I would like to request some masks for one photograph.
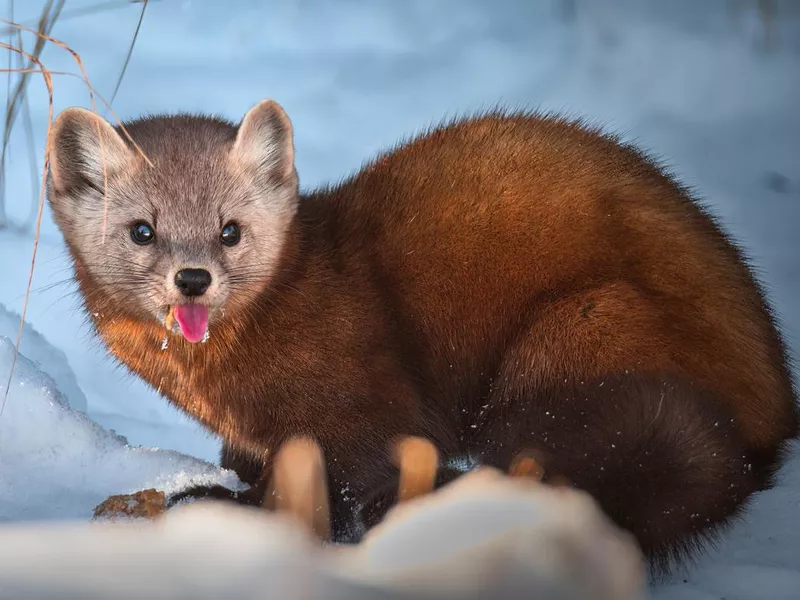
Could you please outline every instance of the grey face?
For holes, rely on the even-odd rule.
[[[164,319],[170,309],[190,305],[206,307],[212,319],[220,311],[238,311],[266,287],[274,274],[288,228],[297,206],[297,180],[294,167],[291,124],[282,109],[272,101],[264,101],[248,112],[238,129],[217,119],[183,116],[145,118],[125,126],[138,148],[100,117],[84,109],[68,109],[58,116],[52,134],[51,168],[48,195],[56,220],[70,248],[105,294],[119,304],[120,309],[139,318]]]

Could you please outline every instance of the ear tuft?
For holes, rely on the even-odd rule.
[[[50,187],[56,192],[63,193],[87,184],[103,192],[106,179],[124,168],[133,159],[133,153],[113,127],[105,120],[89,110],[81,108],[68,108],[60,113],[51,130]]]
[[[296,183],[296,175],[294,164],[293,128],[289,117],[279,104],[271,100],[263,100],[247,112],[240,125],[232,151],[233,156],[244,164],[251,166],[260,174],[277,183]]]

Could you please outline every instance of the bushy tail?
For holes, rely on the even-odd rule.
[[[635,535],[656,576],[664,573],[707,543],[714,541],[718,533],[740,513],[751,493],[770,486],[779,453],[764,459],[749,452],[730,415],[716,398],[692,385],[672,378],[632,374],[611,377],[585,385],[567,386],[539,393],[524,418],[511,423],[507,414],[482,432],[483,440],[504,441],[487,445],[482,453],[484,461],[506,469],[513,458],[508,441],[516,437],[515,449],[531,452],[540,460],[548,477],[564,477],[575,486],[590,492],[613,521]]]

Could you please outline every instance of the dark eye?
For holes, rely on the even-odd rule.
[[[130,232],[132,240],[139,245],[145,245],[149,244],[155,240],[155,231],[147,222],[137,222],[131,227]]]
[[[227,246],[235,246],[240,240],[240,230],[238,224],[234,222],[230,222],[223,227],[220,237],[222,243]]]

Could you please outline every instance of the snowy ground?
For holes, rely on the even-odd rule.
[[[474,471],[447,488],[396,509],[357,546],[321,546],[285,515],[220,505],[197,504],[178,508],[159,522],[112,524],[9,525],[0,529],[0,600],[23,598],[39,599],[178,598],[197,600],[224,598],[313,598],[359,600],[476,600],[485,598],[559,600],[641,600],[646,587],[642,559],[630,536],[619,534],[586,494],[542,485],[490,471]]]
[[[734,2],[707,0],[578,2],[575,20],[553,1],[410,0],[406,2],[211,2],[163,0],[149,4],[140,37],[114,108],[122,118],[155,111],[180,110],[215,112],[236,120],[256,101],[269,96],[284,104],[295,125],[299,174],[304,187],[343,177],[380,148],[441,118],[493,106],[539,107],[588,116],[663,156],[685,182],[695,187],[754,257],[794,349],[800,341],[800,102],[800,11],[792,1],[779,2],[771,49],[765,49],[753,1],[738,15],[725,9]],[[21,353],[40,365],[72,405],[84,409],[102,430],[74,413],[57,409],[61,400],[32,363],[22,359],[17,377],[32,389],[29,401],[11,399],[0,420],[0,520],[84,518],[104,495],[153,485],[176,486],[190,477],[230,478],[207,464],[169,452],[133,448],[105,430],[114,430],[134,444],[177,451],[214,462],[219,443],[170,407],[151,390],[113,365],[93,338],[79,310],[59,234],[46,213],[27,321],[40,333],[25,332]],[[652,591],[655,598],[797,598],[800,582],[800,458],[784,471],[782,486],[757,498],[745,523],[738,524],[715,552],[687,574]],[[139,4],[114,10],[62,21],[52,33],[79,51],[95,87],[109,97],[138,18]],[[21,311],[33,243],[30,232],[0,231],[0,305]],[[9,215],[18,223],[26,219],[33,198],[22,126],[12,134],[7,189]],[[36,78],[30,90],[38,155],[43,147],[47,110],[45,89]],[[56,110],[89,103],[79,81],[64,77],[56,81]],[[48,47],[42,60],[53,70],[74,69],[67,54]],[[17,3],[17,20],[36,19],[41,2]],[[0,336],[16,337],[14,318],[0,309]],[[0,338],[0,388],[4,385],[9,345]],[[67,11],[97,3],[93,0],[68,1]]]
[[[9,395],[0,418],[0,520],[87,519],[92,516],[92,509],[110,495],[154,487],[169,493],[194,484],[241,485],[234,473],[223,471],[204,461],[175,452],[128,445],[125,439],[102,428],[83,413],[69,409],[69,402],[75,403],[77,389],[69,396],[60,392],[57,381],[42,370],[50,366],[58,367],[63,355],[53,359],[54,351],[41,339],[27,345],[46,360],[37,364],[23,355],[18,357]],[[5,387],[13,357],[13,343],[6,337],[0,336],[0,379]],[[74,377],[70,372],[56,368],[53,372],[61,374],[58,382]],[[28,341],[36,340],[35,332],[31,332]]]

